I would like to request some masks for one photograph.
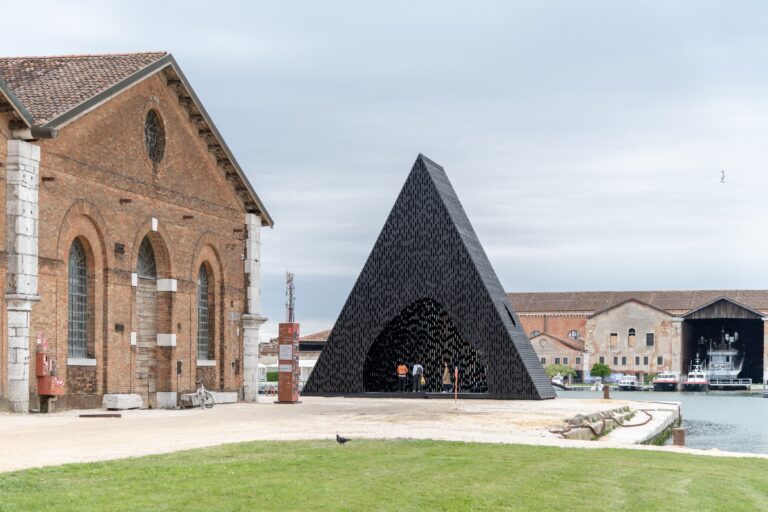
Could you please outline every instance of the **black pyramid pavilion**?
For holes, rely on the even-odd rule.
[[[425,368],[426,392],[438,392],[442,389],[441,370],[446,361],[451,369],[459,367],[459,392],[481,394],[486,397],[509,399],[546,399],[555,397],[554,391],[497,277],[443,168],[426,157],[419,155],[359,277],[349,296],[304,390],[305,395],[324,395],[393,392],[397,389],[396,367],[401,361],[410,367],[417,362]]]

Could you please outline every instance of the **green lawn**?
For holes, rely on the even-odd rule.
[[[255,442],[101,463],[71,465],[0,474],[0,511],[42,510],[103,510],[107,511],[162,510],[248,510],[341,510],[450,511],[454,510],[609,511],[768,511],[768,460],[737,459],[625,450],[597,450],[423,441],[353,441],[342,447],[333,442]]]

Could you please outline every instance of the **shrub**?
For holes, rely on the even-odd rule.
[[[560,364],[550,364],[545,367],[545,372],[547,376],[551,378],[558,374],[558,373],[564,377],[571,376],[575,376],[576,372],[573,368]]]
[[[601,363],[597,363],[590,369],[590,376],[595,377],[601,377],[605,382],[605,378],[611,375],[612,371],[607,365]]]
[[[278,371],[268,371],[266,375],[266,380],[269,382],[277,382],[278,380],[278,375],[279,375]]]

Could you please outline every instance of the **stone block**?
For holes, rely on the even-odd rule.
[[[35,144],[20,140],[7,140],[7,151],[9,158],[13,156],[19,159],[28,159],[37,164],[40,160],[40,146]]]
[[[175,409],[177,406],[177,392],[156,392],[156,400],[157,408],[162,409]]]
[[[157,334],[157,347],[176,347],[176,334]]]
[[[27,381],[29,377],[29,367],[28,363],[22,363],[8,364],[8,370],[7,374],[9,380],[22,381]]]
[[[196,394],[191,393],[181,395],[180,400],[180,406],[183,408],[198,407],[200,406],[200,402]]]
[[[250,229],[254,229],[254,231],[260,231],[261,221],[260,217],[256,214],[246,213],[245,216],[245,222],[246,226]],[[249,236],[251,233],[249,230]]]
[[[110,410],[117,410],[136,409],[142,407],[142,397],[138,394],[105,394],[103,397],[103,407]]]
[[[37,224],[34,219],[27,217],[19,216],[15,218],[14,225],[14,229],[17,234],[22,234],[24,235],[37,237]]]
[[[157,279],[157,292],[177,292],[177,279]]]
[[[236,403],[238,400],[238,392],[224,392],[210,391],[210,392],[214,399],[214,403],[217,404]]]

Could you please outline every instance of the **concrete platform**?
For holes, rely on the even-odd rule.
[[[589,399],[560,399],[535,401],[460,400],[457,406],[451,400],[429,400],[326,398],[301,396],[302,404],[282,405],[274,404],[274,397],[262,397],[263,403],[240,403],[203,410],[199,408],[170,410],[128,410],[118,419],[83,419],[77,417],[82,411],[73,410],[50,414],[20,415],[0,414],[0,471],[77,462],[87,462],[153,454],[243,441],[266,440],[334,439],[336,433],[355,439],[389,439],[400,438],[543,445],[590,448],[622,447],[744,457],[756,455],[635,445],[635,439],[609,438],[597,442],[566,440],[548,430],[579,414],[590,414],[627,405],[637,409],[649,406],[647,402]],[[52,433],[55,432],[55,443],[40,443]]]

